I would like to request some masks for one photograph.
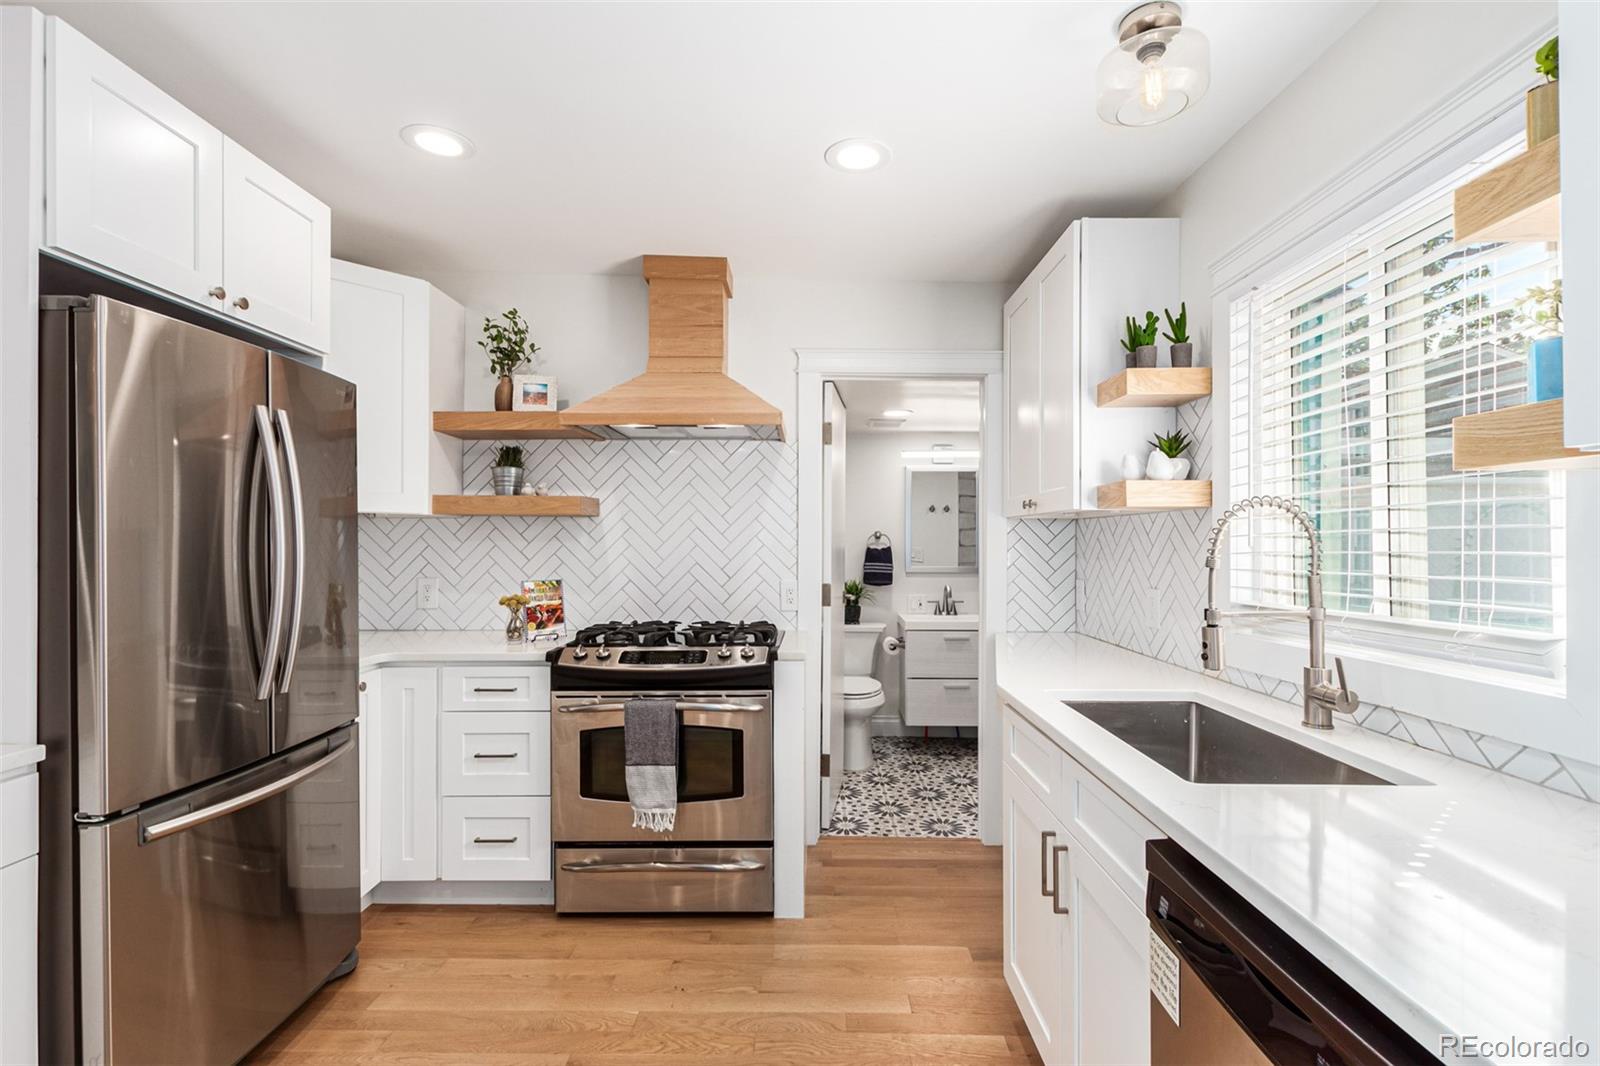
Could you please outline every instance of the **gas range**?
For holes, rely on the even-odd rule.
[[[636,621],[599,624],[582,628],[570,643],[546,654],[552,669],[552,688],[558,691],[609,689],[677,690],[706,687],[771,689],[773,665],[782,634],[774,624],[762,621],[754,622],[701,621],[685,625],[675,621]]]

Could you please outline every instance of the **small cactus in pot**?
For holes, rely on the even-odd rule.
[[[1132,316],[1125,318],[1125,336],[1121,343],[1125,351],[1127,368],[1156,366],[1157,350],[1155,342],[1159,329],[1159,320],[1153,311],[1147,311],[1144,323],[1141,327]]]
[[[1193,346],[1187,327],[1186,302],[1180,304],[1179,316],[1173,317],[1169,309],[1164,310],[1168,328],[1163,334],[1170,343],[1170,364],[1174,367],[1190,367],[1193,363]]]
[[[491,474],[493,490],[496,495],[515,495],[519,492],[524,475],[524,448],[514,445],[503,445],[497,448]]]

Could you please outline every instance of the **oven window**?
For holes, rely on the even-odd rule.
[[[744,793],[744,776],[742,730],[702,726],[683,726],[679,733],[678,799],[680,803],[740,798]],[[580,796],[589,799],[627,801],[624,754],[624,729],[619,727],[582,730],[580,734]]]

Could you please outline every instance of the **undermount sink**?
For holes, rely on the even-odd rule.
[[[1207,706],[1190,701],[1063,701],[1066,705],[1179,777],[1195,783],[1286,785],[1391,785],[1395,783]]]

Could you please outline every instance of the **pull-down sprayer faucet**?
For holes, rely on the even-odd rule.
[[[1245,612],[1257,618],[1265,614],[1305,617],[1309,625],[1309,661],[1303,672],[1303,726],[1315,729],[1333,729],[1333,711],[1351,714],[1359,707],[1359,698],[1346,684],[1342,660],[1336,658],[1333,671],[1325,666],[1325,617],[1321,574],[1320,538],[1308,514],[1300,506],[1285,498],[1256,496],[1237,501],[1224,512],[1210,532],[1206,556],[1208,600],[1201,632],[1201,657],[1203,669],[1216,671],[1224,667],[1221,621],[1229,613],[1217,609],[1216,576],[1218,553],[1231,521],[1257,509],[1274,509],[1290,516],[1310,542],[1307,576],[1308,609],[1304,611]]]

